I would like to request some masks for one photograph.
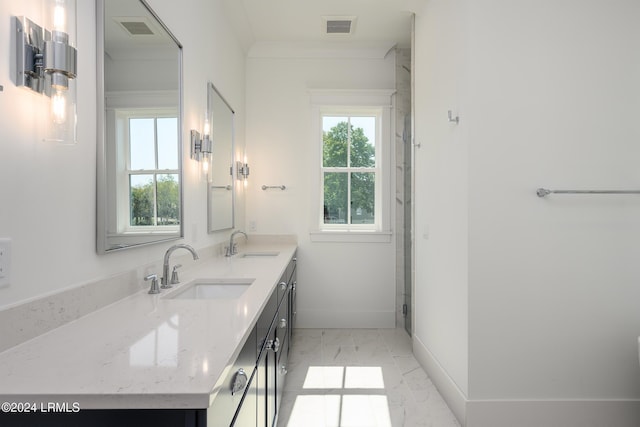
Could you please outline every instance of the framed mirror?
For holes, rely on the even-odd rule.
[[[176,239],[183,237],[182,166],[182,46],[144,0],[97,0],[97,67],[98,73],[97,162],[97,251],[103,253]]]
[[[234,174],[234,116],[235,112],[210,81],[207,85],[207,112],[209,121],[211,125],[211,132],[213,143],[212,153],[211,176],[208,185],[208,233],[234,228],[235,183]]]

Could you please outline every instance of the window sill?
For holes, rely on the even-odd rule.
[[[392,231],[375,231],[331,230],[321,231],[310,231],[310,240],[313,242],[341,242],[364,243],[387,243],[391,242],[392,235]]]

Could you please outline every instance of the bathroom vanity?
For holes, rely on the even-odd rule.
[[[21,425],[74,426],[228,426],[271,427],[277,423],[279,405],[286,376],[292,329],[295,321],[296,267],[296,245],[289,242],[248,246],[233,257],[216,257],[198,262],[181,273],[181,283],[157,295],[149,295],[146,289],[113,304],[10,349],[0,354],[0,402],[10,402],[0,415],[0,425],[7,427]]]

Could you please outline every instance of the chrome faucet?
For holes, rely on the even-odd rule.
[[[248,241],[248,237],[246,233],[240,230],[235,230],[237,231],[232,232],[230,236],[229,245],[226,249],[226,253],[225,255],[226,257],[230,257],[236,254],[237,254],[237,245],[234,241],[234,236],[237,234],[243,234]]]
[[[161,280],[161,288],[166,289],[171,287],[173,283],[169,280],[169,268],[170,270],[169,261],[170,255],[177,249],[181,248],[190,251],[192,255],[194,260],[200,259],[195,250],[189,245],[183,244],[178,244],[170,247],[166,252],[164,256],[163,267],[163,274]]]

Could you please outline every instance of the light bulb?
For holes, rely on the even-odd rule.
[[[66,33],[67,32],[66,25],[66,11],[63,3],[56,2],[53,13],[53,30]]]
[[[57,90],[51,98],[51,105],[52,119],[55,124],[65,124],[67,117],[67,111],[66,92]]]
[[[209,156],[205,154],[203,159],[202,162],[202,171],[205,176],[208,174],[209,170],[209,165],[210,167],[209,160]]]
[[[208,119],[205,119],[203,133],[205,138],[209,136],[210,136],[210,123]]]

